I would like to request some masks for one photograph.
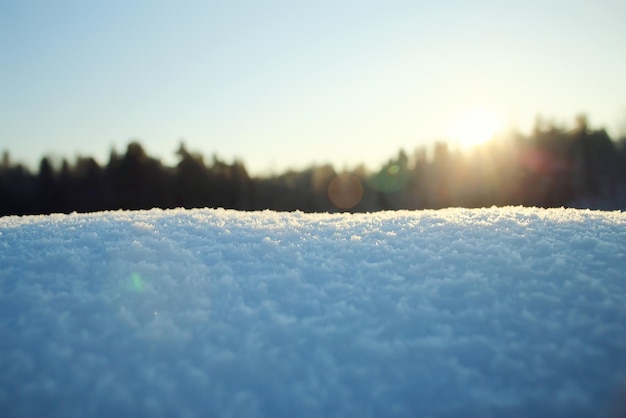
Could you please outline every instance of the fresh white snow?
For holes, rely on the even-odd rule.
[[[245,213],[221,210],[144,211],[0,218],[0,417],[604,417],[619,410],[620,389],[626,381],[626,213],[558,209],[494,208],[362,214]]]

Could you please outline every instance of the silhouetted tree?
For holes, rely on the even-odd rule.
[[[48,158],[44,157],[40,162],[36,183],[37,212],[39,213],[48,214],[52,212],[58,212],[60,207],[59,196],[57,188],[57,184],[54,171],[50,163]]]
[[[118,206],[127,209],[149,209],[155,207],[167,207],[169,202],[167,184],[164,177],[165,172],[158,160],[149,157],[139,143],[131,142],[127,148],[126,154],[119,160],[112,160],[110,172],[112,187]]]
[[[150,157],[138,142],[130,142],[121,156],[113,149],[107,164],[101,167],[92,157],[78,157],[73,164],[63,160],[57,173],[48,156],[41,159],[36,175],[32,175],[26,168],[11,161],[8,151],[4,151],[0,165],[0,215],[81,211],[85,212],[109,209],[140,209],[182,207],[219,207],[247,210],[321,211],[325,212],[436,208],[451,206],[477,207],[494,205],[569,206],[608,209],[626,209],[626,137],[613,142],[605,130],[592,130],[585,115],[579,115],[570,130],[538,117],[533,133],[527,136],[516,133],[474,148],[470,153],[452,152],[444,142],[436,143],[430,160],[424,147],[418,148],[411,157],[403,150],[371,174],[362,166],[339,173],[329,164],[310,167],[265,177],[250,177],[242,161],[227,163],[214,154],[207,165],[201,154],[190,152],[182,142],[177,152],[179,160],[175,167],[166,167],[157,159]],[[329,195],[332,184],[333,200]]]

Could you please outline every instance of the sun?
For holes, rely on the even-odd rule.
[[[474,107],[459,114],[451,123],[447,133],[450,140],[454,143],[463,147],[470,147],[481,144],[491,139],[501,128],[501,120],[494,112],[482,107]]]

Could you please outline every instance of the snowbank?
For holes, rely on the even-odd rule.
[[[344,215],[204,210],[146,211],[0,218],[0,415],[4,417],[40,416],[55,417],[211,417],[383,417],[586,417],[606,414],[626,376],[626,214],[617,212],[496,208]]]

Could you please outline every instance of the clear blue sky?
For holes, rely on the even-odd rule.
[[[172,163],[179,140],[184,139],[189,149],[209,155],[215,152],[227,161],[239,156],[252,173],[329,162],[340,168],[364,162],[372,169],[402,148],[410,152],[420,145],[444,138],[453,117],[476,105],[487,107],[524,133],[530,129],[537,114],[568,124],[578,112],[588,113],[592,126],[605,126],[614,136],[626,123],[626,1],[392,1],[225,1],[31,1],[3,0],[0,6],[0,149],[8,149],[15,160],[35,164],[45,153],[72,158],[77,154],[93,156],[105,163],[112,145],[122,152],[130,139],[139,139],[149,153]]]

